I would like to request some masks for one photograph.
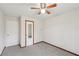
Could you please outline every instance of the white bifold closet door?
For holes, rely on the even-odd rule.
[[[25,44],[26,46],[33,45],[33,41],[34,33],[33,35],[34,27],[33,29],[34,26],[32,21],[25,21]]]
[[[13,20],[9,19],[11,20],[6,20],[6,37],[5,35],[6,43],[6,47],[15,45],[19,44],[18,33],[18,29],[19,31],[18,26],[18,20],[16,19],[11,19]]]

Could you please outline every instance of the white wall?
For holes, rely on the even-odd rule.
[[[19,44],[19,19],[17,17],[11,16],[5,16],[5,25],[6,23],[5,28],[5,37],[6,43],[6,47],[15,45]]]
[[[4,17],[3,19],[4,16],[2,12],[0,10],[0,54],[1,54],[3,50],[5,45],[4,44]]]
[[[73,11],[60,15],[61,16],[52,17],[46,20],[45,19],[43,26],[44,24],[44,41],[45,41],[51,44],[58,46],[67,50],[73,52],[77,54],[79,54],[79,9]]]
[[[20,20],[21,24],[20,22],[21,26],[21,34],[20,32],[21,36],[20,39],[21,37],[20,43],[21,41],[21,47],[25,46],[25,20],[29,20],[34,21],[34,43],[36,43],[42,41],[41,32],[42,24],[41,26],[41,21],[35,18],[26,16],[22,16],[20,19],[22,20]]]

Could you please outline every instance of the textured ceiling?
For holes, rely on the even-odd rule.
[[[38,7],[37,6],[39,7],[39,4],[29,3],[0,3],[0,8],[3,12],[4,10],[5,15],[11,16],[15,16],[18,17],[24,15],[28,15],[34,17],[36,17],[41,18],[39,17],[43,18],[47,18],[46,17],[58,15],[69,11],[73,10],[77,8],[79,8],[79,3],[58,3],[58,6],[55,8],[47,9],[53,13],[53,14],[50,15],[46,14],[42,14],[40,15],[36,14],[40,11],[36,10],[31,10],[30,7],[34,6]]]

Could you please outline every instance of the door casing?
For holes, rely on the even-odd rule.
[[[26,23],[28,22],[32,22],[33,24],[33,45],[34,43],[34,21],[26,20],[25,21],[25,46],[27,46],[27,42],[26,35]]]

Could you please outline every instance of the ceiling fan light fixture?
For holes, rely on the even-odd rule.
[[[41,13],[43,14],[47,11],[45,9],[41,9]]]
[[[47,13],[48,14],[53,14],[51,12],[46,9],[53,8],[54,8],[58,5],[56,3],[47,5],[46,3],[40,3],[40,7],[36,8],[38,7],[31,7],[31,9],[38,9],[39,11],[38,15],[39,14],[43,14]]]

